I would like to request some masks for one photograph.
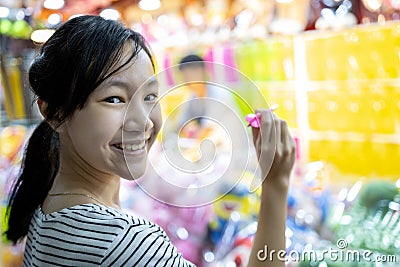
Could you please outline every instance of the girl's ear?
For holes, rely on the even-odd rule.
[[[56,132],[60,132],[60,128],[62,127],[58,127],[56,128],[54,121],[51,121],[47,120],[47,110],[48,104],[47,102],[42,100],[43,99],[38,99],[37,102],[39,109],[40,112],[44,118]]]
[[[44,118],[47,118],[47,106],[48,106],[47,102],[43,101],[42,99],[38,99],[37,102],[39,109],[40,112]]]

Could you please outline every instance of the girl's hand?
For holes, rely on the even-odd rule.
[[[295,158],[295,144],[293,139],[290,134],[286,121],[278,118],[272,111],[261,109],[256,111],[257,113],[261,113],[261,124],[260,128],[252,128],[253,139],[260,165],[263,181],[262,188],[273,187],[274,190],[278,190],[282,192],[287,192],[290,174],[294,164]]]

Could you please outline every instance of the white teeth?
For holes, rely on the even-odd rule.
[[[116,145],[117,147],[127,151],[133,151],[141,149],[143,149],[145,145],[145,142],[135,145],[136,144],[118,144]]]

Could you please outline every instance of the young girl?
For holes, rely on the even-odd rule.
[[[120,177],[132,180],[143,175],[148,152],[161,126],[161,117],[157,98],[158,90],[157,81],[154,77],[154,66],[150,52],[142,36],[119,23],[96,16],[81,16],[70,20],[60,27],[42,47],[40,53],[29,69],[30,85],[37,96],[39,108],[45,119],[34,131],[27,146],[21,173],[12,191],[8,207],[9,217],[6,237],[15,243],[27,237],[23,266],[191,266],[170,242],[164,231],[154,223],[128,215],[120,209],[119,198]],[[283,250],[285,246],[286,197],[290,173],[294,162],[294,144],[285,123],[266,110],[258,110],[261,114],[261,127],[253,129],[253,138],[264,178],[258,227],[248,266],[284,266],[284,262],[276,257],[260,260],[260,254],[268,245],[268,250]],[[272,166],[266,163],[270,156],[274,156]]]

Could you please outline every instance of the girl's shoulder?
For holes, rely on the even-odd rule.
[[[96,262],[96,266],[156,266],[160,265],[169,266],[194,266],[189,262],[187,262],[172,244],[166,234],[161,227],[150,221],[120,210],[97,204],[83,204],[63,209],[62,211],[44,214],[40,207],[35,213],[31,224],[32,228],[28,235],[28,248],[34,247],[38,248],[39,244],[32,244],[37,240],[41,240],[41,251],[46,251],[50,247],[63,252],[63,257],[69,258],[73,267],[76,261]],[[28,249],[27,257],[31,255],[32,251]]]
[[[114,208],[98,204],[89,203],[91,204],[82,204],[67,208],[65,208],[60,211],[55,212],[47,214],[44,214],[41,208],[39,207],[36,212],[36,218],[46,222],[72,220],[78,223],[90,223],[94,225],[109,225],[120,226],[121,229],[133,226],[158,227],[156,224],[150,221],[135,214]]]

